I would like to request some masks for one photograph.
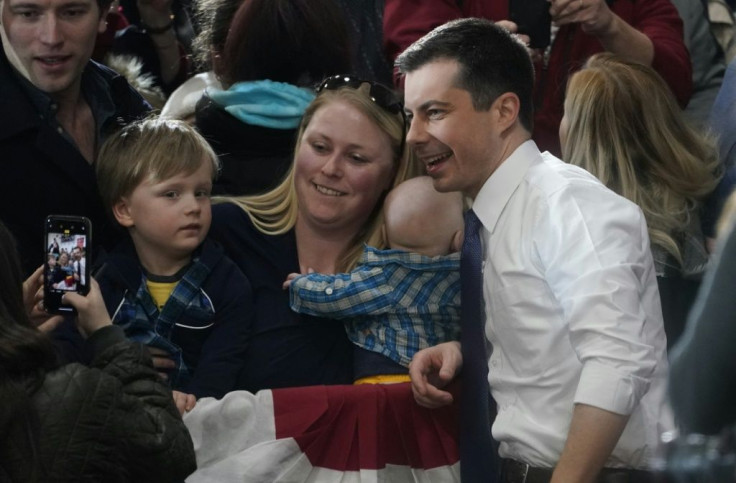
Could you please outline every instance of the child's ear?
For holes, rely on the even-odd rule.
[[[451,245],[451,253],[457,252],[461,251],[464,235],[464,230],[461,229],[457,231],[453,237]]]
[[[126,227],[130,227],[134,226],[134,221],[131,213],[130,212],[129,206],[127,198],[123,197],[117,202],[113,204],[112,209],[113,214],[116,220],[121,226]]]

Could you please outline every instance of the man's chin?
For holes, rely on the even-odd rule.
[[[439,192],[447,192],[458,191],[452,184],[451,180],[446,177],[442,176],[429,176],[432,178],[433,184],[434,189]]]
[[[74,82],[66,76],[59,76],[37,75],[33,73],[30,80],[38,89],[53,97],[63,96],[65,93],[69,92]]]

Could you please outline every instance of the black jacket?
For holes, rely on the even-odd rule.
[[[232,116],[211,100],[208,96],[204,95],[196,106],[196,127],[207,140],[216,152],[222,164],[222,170],[213,187],[213,194],[235,195],[258,194],[269,190],[278,184],[291,166],[297,134],[297,129],[280,130],[247,124]]]
[[[191,379],[182,387],[173,388],[200,397],[222,398],[227,392],[237,389],[236,384],[245,360],[253,317],[253,297],[250,283],[237,266],[227,257],[219,244],[206,238],[196,254],[200,262],[211,270],[199,290],[211,302],[213,313],[203,311],[201,307],[190,305],[181,315],[171,333],[170,341],[181,349],[184,361],[193,373]],[[112,251],[96,275],[109,314],[116,325],[128,315],[127,310],[134,310],[138,303],[136,295],[142,282],[142,269],[131,240],[128,239]]]
[[[196,469],[194,449],[188,432],[173,402],[172,394],[153,369],[150,357],[143,346],[126,341],[121,328],[110,326],[98,330],[87,341],[96,355],[91,368],[76,364],[65,365],[47,374],[42,387],[31,396],[32,411],[37,417],[36,423],[19,423],[0,439],[0,474],[13,481],[29,481],[32,470],[29,456],[19,443],[28,433],[37,433],[36,454],[42,467],[43,481],[68,482],[169,482],[182,480]]]
[[[28,275],[45,261],[43,233],[45,217],[50,214],[83,215],[92,220],[92,257],[96,256],[98,247],[110,248],[119,234],[104,209],[98,192],[94,169],[74,146],[46,122],[31,101],[0,48],[0,164],[2,171],[0,178],[0,218],[17,239],[24,271]],[[100,73],[108,83],[111,95],[116,106],[116,113],[105,128],[108,132],[146,114],[150,107],[128,84],[125,78],[91,60],[87,67]]]

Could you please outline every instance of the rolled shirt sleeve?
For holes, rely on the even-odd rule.
[[[642,293],[646,282],[656,287],[645,221],[639,208],[609,191],[603,190],[592,181],[573,184],[549,197],[549,204],[540,209],[539,236],[535,244],[546,273],[546,279],[562,309],[569,331],[570,343],[583,366],[574,401],[625,415],[631,414],[648,389],[657,361],[652,339],[655,333],[646,326],[657,321],[648,320]],[[564,213],[564,224],[554,220],[553,213]],[[656,304],[649,310],[656,312]]]

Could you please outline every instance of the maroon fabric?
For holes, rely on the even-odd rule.
[[[343,471],[356,471],[362,469],[381,469],[389,465],[400,465],[426,469],[452,465],[458,462],[456,411],[454,406],[431,410],[418,406],[413,398],[409,382],[400,384],[341,386],[318,386],[272,390],[277,439],[293,437],[313,466]]]

